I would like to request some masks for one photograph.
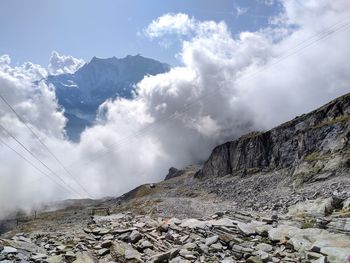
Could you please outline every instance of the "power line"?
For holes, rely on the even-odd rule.
[[[288,51],[289,53],[278,56],[274,58],[275,60],[274,62],[261,68],[261,69],[249,74],[242,77],[237,81],[238,83],[244,79],[250,78],[254,76],[267,69],[275,66],[284,60],[299,53],[305,49],[328,37],[337,32],[350,26],[350,23],[346,23],[342,24],[341,23],[349,19],[350,15],[322,31],[307,39],[301,42],[292,48]],[[87,164],[98,159],[102,157],[106,154],[112,151],[119,150],[120,148],[116,149],[112,149],[116,146],[122,146],[121,142],[126,142],[137,137],[142,135],[146,132],[153,128],[160,123],[164,121],[170,120],[176,117],[180,114],[186,113],[193,105],[197,103],[203,99],[206,99],[217,94],[220,90],[220,88],[213,91],[202,95],[191,102],[187,103],[182,106],[183,110],[181,111],[176,111],[168,115],[163,117],[148,125],[136,132],[119,140],[119,141],[108,146],[108,149],[103,151],[94,159],[83,163]],[[341,26],[335,27],[340,24]]]
[[[64,187],[53,179],[52,177],[44,172],[34,164],[28,159],[12,147],[3,140],[0,137],[0,142],[11,150],[15,153],[21,158],[38,171],[46,177],[56,184],[62,189],[68,192],[71,192],[66,188]]]
[[[39,142],[45,149],[60,165],[65,171],[75,182],[90,198],[91,196],[91,195],[85,188],[70,172],[57,157],[48,147],[40,138],[37,134],[17,112],[10,104],[6,99],[5,97],[0,94],[0,97],[2,100],[11,110],[17,117],[26,127]]]
[[[18,143],[20,146],[34,158],[39,162],[54,175],[68,188],[82,198],[84,198],[78,192],[69,185],[57,174],[49,167],[42,161],[33,153],[21,142],[9,131],[2,125],[0,123],[0,128],[5,131],[5,133]]]

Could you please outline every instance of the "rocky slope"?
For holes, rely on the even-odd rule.
[[[297,220],[290,215],[279,215],[262,216],[256,213],[249,213],[236,210],[218,212],[199,218],[192,218],[160,217],[152,214],[146,215],[135,214],[130,212],[120,213],[105,216],[95,215],[88,221],[81,221],[72,227],[68,222],[73,219],[73,215],[68,215],[69,220],[56,229],[46,223],[39,228],[24,232],[6,234],[6,238],[0,239],[0,262],[108,262],[180,262],[187,263],[194,262],[261,263],[274,262],[278,263],[297,262],[307,263],[346,262],[346,258],[350,252],[350,237],[340,233],[334,233]],[[321,214],[333,209],[331,200],[322,200],[317,202],[300,205],[291,209],[291,215],[305,208],[312,214],[316,211]]]
[[[296,183],[300,183],[312,180],[316,177],[332,175],[333,176],[341,172],[345,169],[349,168],[349,158],[350,154],[349,149],[350,127],[350,95],[347,94],[310,113],[306,114],[266,132],[255,132],[244,136],[237,140],[228,142],[215,148],[210,157],[205,163],[202,169],[197,173],[196,177],[201,179],[218,176],[253,174],[259,172],[274,172],[284,169],[292,176]]]

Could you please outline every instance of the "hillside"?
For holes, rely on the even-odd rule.
[[[215,148],[210,157],[205,163],[202,170],[196,176],[199,178],[203,178],[215,176],[224,176],[230,174],[235,175],[274,171],[284,169],[288,170],[295,183],[301,183],[317,179],[321,174],[332,173],[341,173],[342,169],[349,168],[348,160],[350,156],[349,147],[350,130],[349,126],[350,116],[350,96],[347,94],[329,103],[318,109],[279,126],[267,132],[255,132],[246,135],[237,140],[226,143]]]
[[[335,263],[346,262],[346,257],[350,255],[350,190],[349,164],[350,94],[346,94],[315,110],[265,132],[254,132],[216,147],[206,162],[201,166],[190,166],[182,169],[170,168],[163,182],[142,185],[119,197],[93,201],[82,200],[68,201],[57,211],[41,211],[36,218],[29,216],[29,220],[1,236],[0,243],[0,260],[30,259],[34,262],[222,262],[258,263],[273,262]]]

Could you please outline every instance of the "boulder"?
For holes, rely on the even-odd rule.
[[[138,260],[141,258],[141,254],[129,244],[126,243],[121,241],[116,241],[114,247],[113,256],[116,260],[118,262],[125,262],[126,258],[129,258],[129,260],[133,259]]]
[[[106,248],[102,248],[97,251],[98,256],[104,256],[110,253],[110,250]]]
[[[131,232],[129,236],[129,241],[134,244],[135,243],[142,239],[142,235],[136,230],[135,230]]]
[[[266,252],[271,252],[273,248],[270,244],[262,243],[258,243],[260,244],[256,245],[256,249]]]
[[[271,228],[268,232],[268,236],[271,241],[274,241],[279,242],[283,241],[289,236],[289,232],[296,232],[300,229],[299,228],[287,225],[280,225],[276,228]]]
[[[102,242],[101,245],[102,248],[107,248],[111,247],[113,243],[112,242],[111,240],[106,240]]]
[[[180,225],[180,227],[184,227],[183,228],[187,227],[192,229],[197,228],[205,228],[209,225],[211,225],[206,221],[201,221],[197,219],[184,219]]]
[[[8,246],[4,246],[2,251],[1,252],[1,253],[6,255],[7,254],[17,254],[18,252],[18,250],[16,248]]]
[[[219,238],[217,235],[216,235],[206,238],[205,243],[205,245],[209,246],[217,242]]]
[[[289,207],[288,210],[288,215],[293,216],[299,216],[304,217],[302,216],[320,217],[328,215],[332,213],[334,209],[338,206],[340,202],[339,200],[335,198],[329,197],[329,198],[322,199],[324,198],[319,198],[314,200],[310,200],[305,202],[300,202],[296,204]]]
[[[236,224],[236,222],[228,218],[221,218],[217,220],[211,220],[207,222],[213,226],[217,226],[234,227]]]
[[[178,168],[172,167],[170,168],[169,169],[167,176],[166,174],[165,180],[167,180],[171,179],[175,177],[181,176],[182,175],[182,171],[177,169]]]
[[[169,261],[178,255],[179,251],[179,249],[175,248],[177,249],[172,249],[168,251],[161,253],[157,254],[152,257],[151,258],[149,262],[152,263],[160,263],[165,261],[165,262]]]
[[[237,227],[241,234],[246,235],[244,236],[249,236],[254,234],[256,233],[255,229],[252,225],[243,223],[239,223],[238,222]]]
[[[153,244],[147,240],[145,240],[141,242],[139,246],[140,249],[142,250],[149,249],[147,248],[151,249],[153,248]]]
[[[141,261],[141,255],[137,250],[133,249],[126,249],[125,254],[125,259],[128,261],[134,260]]]

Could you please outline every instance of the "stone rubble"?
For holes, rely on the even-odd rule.
[[[262,217],[248,213],[232,211],[215,214],[209,217],[199,219],[187,218],[182,220],[175,218],[159,218],[128,213],[108,216],[94,216],[89,224],[82,228],[80,233],[38,232],[17,234],[10,239],[0,239],[0,262],[29,262],[42,263],[67,262],[71,263],[88,262],[158,262],[185,263],[189,262],[262,263],[286,263],[294,262],[311,263],[332,262],[337,263],[346,262],[345,258],[350,254],[350,236],[339,233],[332,233],[326,230],[317,228],[300,228],[300,222],[291,220],[289,216],[280,216]]]

